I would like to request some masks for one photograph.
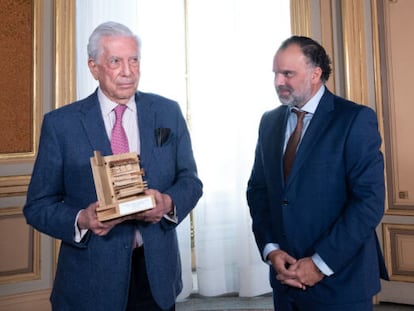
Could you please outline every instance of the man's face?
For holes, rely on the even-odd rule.
[[[119,104],[125,104],[133,96],[137,89],[140,76],[140,63],[137,43],[133,38],[125,37],[104,37],[101,41],[103,51],[97,62],[89,58],[88,65],[90,70],[94,78],[99,81],[99,85],[104,94],[113,101]]]
[[[276,91],[281,102],[286,105],[290,104],[299,107],[299,108],[305,105],[310,98],[316,93],[322,83],[320,80],[321,70],[319,67],[315,67],[308,63],[307,59],[298,45],[292,44],[285,49],[279,50],[274,57],[273,69],[275,76],[274,82]]]

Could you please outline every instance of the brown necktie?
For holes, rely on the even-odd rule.
[[[305,111],[300,111],[292,108],[292,112],[296,113],[297,117],[297,122],[296,126],[289,139],[285,150],[284,159],[284,175],[286,181],[287,179],[293,164],[297,148],[300,141],[303,127],[303,120],[306,113]]]

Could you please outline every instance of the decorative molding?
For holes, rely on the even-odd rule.
[[[335,74],[334,76],[335,68],[335,60],[334,45],[333,26],[332,5],[331,0],[320,0],[320,15],[321,43],[330,57],[332,64],[332,73],[329,79],[326,83],[326,86],[334,93],[336,93],[335,80]]]
[[[395,281],[414,282],[414,224],[393,224],[383,223],[384,248],[384,252],[386,263],[391,281]]]
[[[31,2],[33,14],[31,18],[32,25],[28,25],[32,30],[32,35],[33,39],[30,50],[26,52],[31,54],[31,62],[32,68],[28,68],[28,72],[20,72],[20,75],[28,75],[31,82],[31,90],[29,90],[31,94],[31,115],[28,116],[31,130],[27,134],[28,143],[22,143],[28,145],[27,150],[14,152],[15,151],[7,151],[0,153],[0,162],[19,162],[23,161],[34,160],[36,153],[40,128],[42,109],[42,91],[41,83],[43,74],[42,69],[43,64],[42,59],[42,52],[41,52],[43,43],[42,30],[42,24],[43,18],[42,14],[43,10],[43,0],[33,0]],[[20,40],[16,39],[13,49],[17,51],[24,51],[25,46],[21,47],[24,42],[27,46],[27,40]],[[12,130],[22,131],[21,127]],[[19,22],[17,19],[15,22]],[[3,103],[6,105],[9,103]],[[17,141],[18,143],[22,141]]]
[[[383,120],[384,114],[383,108],[382,87],[383,82],[381,72],[381,63],[379,31],[378,24],[379,26],[378,9],[377,0],[371,0],[371,9],[372,27],[373,49],[374,76],[375,100],[376,105],[375,109],[379,120]],[[379,121],[379,129],[382,137],[384,137],[384,123]],[[383,154],[385,152],[383,143],[381,150],[382,149]]]
[[[55,16],[55,69],[55,108],[63,106],[75,100],[76,98],[76,63],[75,50],[76,46],[75,41],[76,26],[75,19],[76,12],[75,5],[76,1],[64,1],[54,0]]]
[[[351,100],[368,106],[367,68],[366,59],[367,55],[365,43],[365,26],[364,11],[365,13],[364,1],[358,0],[342,0],[341,2],[343,35],[344,47],[344,64],[345,92],[345,96]]]
[[[385,115],[383,104],[383,84],[386,83],[386,78],[383,78],[381,66],[381,57],[380,38],[379,27],[380,23],[378,13],[378,0],[371,0],[372,33],[373,47],[374,80],[376,111],[377,117],[379,121],[378,124],[379,130],[381,137],[386,137],[387,134],[384,127],[384,113]],[[385,164],[384,173],[387,177],[388,163],[387,159],[389,156],[386,150],[385,145],[389,140],[385,138],[381,146],[381,150],[384,155],[385,159]],[[388,198],[386,198],[385,203],[385,210],[388,215],[389,209]],[[388,178],[384,178],[387,184],[386,189],[389,187],[388,182]],[[386,197],[388,197],[388,191],[386,191]]]
[[[76,7],[75,5],[76,1],[66,1],[54,0],[55,47],[55,108],[60,107],[72,102],[76,99]],[[53,275],[56,270],[60,246],[60,240],[54,240],[53,251]]]
[[[395,77],[393,75],[392,68],[395,68],[391,57],[387,57],[390,53],[391,47],[393,47],[392,38],[390,31],[391,23],[389,14],[390,8],[396,5],[397,1],[371,0],[371,9],[373,37],[373,51],[374,73],[375,88],[376,110],[379,122],[379,129],[384,141],[382,146],[382,150],[385,156],[387,191],[385,214],[390,215],[414,216],[414,211],[413,198],[410,198],[409,189],[400,189],[398,172],[401,170],[398,160],[398,147],[395,145],[399,137],[396,131],[397,124],[394,116],[396,107],[395,101],[396,87]]]
[[[5,197],[24,196],[26,195],[31,176],[29,175],[24,175],[20,176],[0,176],[0,197]]]
[[[379,20],[378,11],[377,0],[371,0],[371,15],[372,37],[373,59],[374,78],[375,98],[375,108],[378,120],[379,120],[378,125],[379,131],[382,138],[384,137],[385,133],[384,128],[384,122],[380,122],[384,119],[384,113],[382,103],[382,85],[383,81],[381,77],[381,61],[379,33]],[[381,150],[384,156],[385,160],[385,166],[386,166],[386,157],[385,142],[383,138],[383,144],[381,146]],[[377,294],[374,298],[374,303],[379,303],[379,297]],[[385,210],[389,209],[388,208],[388,201],[389,200],[385,199]],[[387,252],[384,249],[389,247],[382,245],[383,253]],[[383,242],[385,245],[385,234],[382,230],[383,238]],[[386,167],[384,169],[384,173],[386,176],[387,169]],[[389,266],[387,262],[387,258],[385,255],[386,265]],[[386,197],[388,193],[387,190],[385,193]],[[386,184],[386,190],[389,187]],[[385,182],[387,182],[387,178],[385,178]]]
[[[291,28],[292,34],[297,35],[301,35],[311,37],[311,31],[310,4],[310,0],[290,0],[291,22]]]
[[[27,253],[30,255],[27,259],[27,265],[24,267],[19,267],[18,269],[4,270],[0,271],[0,284],[6,284],[18,282],[22,282],[32,280],[36,280],[40,279],[40,233],[32,228],[33,227],[28,227],[28,248]],[[21,207],[8,207],[0,209],[0,221],[6,221],[12,218],[23,218],[22,209]],[[8,250],[0,249],[1,253],[5,254]],[[4,238],[8,238],[10,237],[6,234],[1,236]],[[25,222],[24,222],[23,226],[27,226]]]
[[[51,310],[50,302],[49,299],[51,290],[43,290],[26,293],[22,294],[10,295],[0,297],[0,310],[19,310],[42,311],[46,311]]]

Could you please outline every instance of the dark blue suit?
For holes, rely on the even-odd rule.
[[[270,268],[270,281],[276,295],[289,294],[293,299],[323,304],[342,304],[371,299],[380,289],[380,277],[388,278],[375,230],[383,215],[384,207],[384,169],[382,153],[380,151],[381,139],[378,132],[376,116],[372,109],[340,98],[326,90],[307,129],[298,150],[290,175],[285,184],[283,174],[283,147],[289,108],[284,105],[264,114],[261,121],[254,165],[248,185],[247,196],[253,223],[253,230],[261,255],[266,243],[278,243],[281,249],[297,259],[311,256],[316,252],[334,272],[332,276],[324,278],[321,282],[305,291],[283,285],[275,279],[275,271]]]
[[[103,156],[112,154],[109,139],[106,133],[96,91],[89,97],[46,114],[43,122],[38,156],[35,165],[24,211],[28,223],[40,231],[62,241],[54,286],[51,297],[52,305],[56,310],[125,310],[128,296],[132,248],[135,229],[139,228],[144,242],[148,276],[155,301],[163,308],[171,307],[182,288],[180,259],[175,228],[178,225],[165,219],[156,224],[151,224],[133,221],[122,223],[116,226],[105,236],[98,236],[89,231],[81,243],[74,243],[74,230],[75,218],[79,210],[86,207],[97,200],[90,163],[94,150],[100,150]],[[140,160],[149,187],[170,195],[176,207],[179,221],[183,220],[196,204],[202,193],[202,184],[198,178],[189,135],[184,118],[177,103],[157,95],[138,92],[135,97],[137,105],[141,149]],[[156,128],[169,128],[171,132],[166,142],[161,146],[157,146],[155,132]]]

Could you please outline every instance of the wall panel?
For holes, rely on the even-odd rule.
[[[27,226],[21,208],[17,207],[0,208],[0,284],[25,281],[30,280],[35,280],[40,278],[40,234],[32,228]]]
[[[41,95],[40,91],[41,71],[41,61],[39,47],[41,40],[38,24],[41,19],[40,12],[41,4],[39,0],[34,1],[24,0],[17,1],[13,0],[1,0],[0,5],[0,40],[2,47],[0,51],[0,72],[8,74],[0,74],[0,107],[2,112],[0,116],[0,160],[34,159],[37,142],[40,119],[40,107]]]

